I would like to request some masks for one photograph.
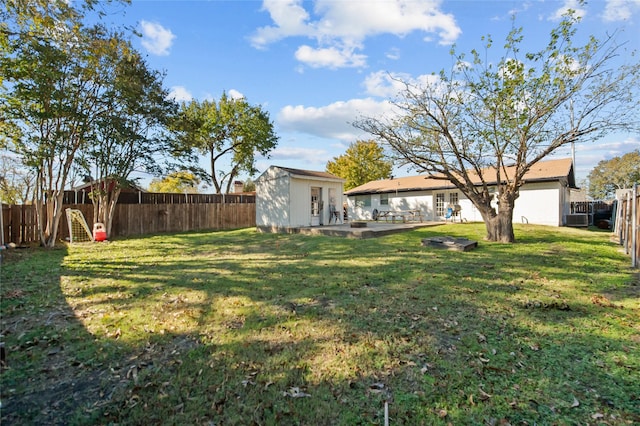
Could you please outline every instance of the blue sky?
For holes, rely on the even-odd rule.
[[[593,0],[584,6],[573,0],[519,1],[357,0],[173,1],[133,0],[131,5],[109,15],[106,20],[135,27],[143,35],[133,43],[147,58],[152,67],[166,72],[165,84],[177,100],[218,99],[224,90],[232,96],[241,96],[269,112],[280,140],[270,158],[258,158],[257,165],[261,172],[271,164],[324,171],[327,161],[344,153],[350,143],[368,137],[350,124],[359,117],[376,115],[385,112],[384,100],[394,96],[388,75],[400,75],[407,79],[415,79],[451,67],[450,49],[453,43],[461,53],[482,47],[481,37],[490,33],[498,46],[512,27],[511,15],[516,14],[516,25],[524,27],[524,51],[540,50],[547,43],[549,31],[557,24],[559,16],[569,7],[583,16],[579,34],[582,38],[592,34],[599,38],[617,31],[616,40],[627,43],[627,51],[640,50],[640,0]],[[614,134],[598,142],[576,146],[576,171],[578,179],[584,178],[597,162],[640,148],[640,134]],[[570,157],[570,148],[559,150],[556,157]],[[405,175],[407,171],[396,171],[396,175]]]

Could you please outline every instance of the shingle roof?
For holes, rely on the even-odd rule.
[[[277,167],[290,173],[294,175],[306,176],[323,178],[336,179],[341,179],[334,175],[327,172],[315,171],[299,169],[290,168],[277,166]]]
[[[393,192],[419,191],[439,189],[454,188],[454,185],[449,181],[445,179],[439,179],[425,175],[419,175],[383,180],[372,181],[345,192],[348,195]],[[537,162],[525,175],[523,179],[527,182],[532,182],[551,181],[563,179],[568,179],[568,183],[572,186],[575,186],[571,159],[560,159]],[[494,169],[484,169],[482,175],[489,184],[496,184],[496,177]],[[477,174],[473,173],[471,176],[473,183],[480,184],[481,180]],[[507,167],[507,175],[512,176],[516,167]]]

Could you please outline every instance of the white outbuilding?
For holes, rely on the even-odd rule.
[[[345,180],[326,172],[312,171],[276,166],[270,166],[256,181],[256,225],[259,231],[268,232],[286,232],[295,228],[343,223],[343,188]]]

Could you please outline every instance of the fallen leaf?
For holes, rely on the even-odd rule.
[[[311,395],[303,391],[298,387],[292,387],[288,390],[289,391],[283,392],[283,396],[288,396],[294,398],[310,397]]]
[[[595,413],[591,416],[593,420],[597,419],[601,419],[605,417],[604,416],[602,413]]]
[[[476,332],[478,343],[485,343],[487,340],[486,336],[478,332],[477,334]]]
[[[480,395],[480,399],[484,401],[489,399],[493,396],[483,391],[480,387],[479,389]]]
[[[384,383],[375,383],[371,385],[370,384],[369,390],[374,393],[382,393],[385,387]]]
[[[575,396],[573,398],[574,400],[572,404],[571,403],[571,408],[579,407],[580,403]]]
[[[441,418],[445,418],[448,414],[446,410],[444,409],[440,409],[438,412],[438,416]]]

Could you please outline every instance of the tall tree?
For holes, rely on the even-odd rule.
[[[640,184],[640,150],[635,150],[619,157],[615,157],[609,160],[603,160],[599,162],[589,174],[588,178],[589,182],[589,195],[595,199],[609,199],[615,197],[615,193],[617,189],[631,188],[635,184]]]
[[[187,171],[178,171],[169,174],[163,178],[159,179],[160,178],[153,179],[150,183],[148,190],[151,192],[166,193],[190,193],[194,194],[198,192],[198,186],[201,180],[194,174]]]
[[[26,204],[31,202],[35,177],[33,171],[25,168],[16,156],[5,154],[0,155],[0,202],[10,204]]]
[[[145,61],[130,45],[116,34],[112,36],[110,43],[112,47],[108,59],[103,61],[110,71],[104,75],[108,80],[101,96],[102,102],[109,106],[107,110],[96,119],[88,142],[80,151],[77,161],[87,174],[94,174],[96,179],[91,192],[94,209],[94,222],[100,222],[105,224],[107,235],[110,236],[115,208],[122,188],[131,186],[133,172],[140,171],[158,174],[160,170],[157,158],[169,148],[163,138],[162,130],[170,117],[174,114],[176,105],[168,99],[168,91],[162,87],[163,76],[158,72],[149,69]]]
[[[2,129],[11,133],[2,139],[35,174],[35,200],[41,244],[48,247],[55,245],[62,209],[62,197],[78,150],[82,148],[98,116],[107,110],[100,97],[105,79],[96,78],[104,71],[104,53],[110,46],[99,26],[89,28],[82,25],[84,14],[95,2],[91,1],[81,2],[78,8],[65,1],[24,0],[5,2],[6,8],[1,12],[4,20],[0,28],[0,73],[3,77],[0,99],[2,121],[12,124]]]
[[[189,152],[196,151],[209,157],[210,168],[209,177],[217,193],[228,193],[235,178],[242,172],[246,172],[251,176],[256,173],[255,158],[256,153],[265,156],[276,146],[278,140],[268,113],[259,106],[250,105],[245,98],[233,99],[223,93],[219,101],[193,101],[183,104],[173,127],[176,137],[177,146],[176,151],[182,150]],[[221,167],[222,162],[227,162],[229,169],[225,171]]]
[[[357,141],[351,144],[343,155],[334,158],[326,164],[326,171],[346,180],[343,190],[348,190],[373,180],[386,179],[391,177],[393,165],[392,161],[386,158],[383,147],[374,140],[367,141]]]
[[[395,104],[399,115],[384,117],[365,117],[354,124],[389,145],[399,160],[437,178],[450,181],[475,205],[485,222],[488,241],[515,242],[512,222],[513,208],[525,175],[532,166],[561,147],[576,142],[593,141],[614,130],[638,131],[640,63],[611,64],[623,49],[610,35],[601,40],[592,37],[585,45],[577,46],[573,43],[580,18],[571,10],[551,32],[548,43],[539,51],[524,54],[519,50],[523,39],[522,28],[514,28],[506,39],[504,52],[499,59],[490,56],[493,43],[490,37],[484,38],[485,52],[473,50],[470,62],[452,48],[453,68],[448,72],[442,71],[422,84],[404,81],[405,89]],[[497,210],[491,205],[497,191]],[[508,166],[514,166],[513,173],[506,173]]]

